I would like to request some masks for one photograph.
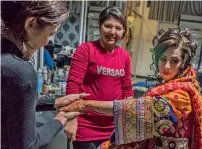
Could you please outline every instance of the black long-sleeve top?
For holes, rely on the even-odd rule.
[[[35,112],[35,108],[37,100],[37,76],[33,66],[26,61],[22,59],[22,54],[18,48],[8,40],[2,38],[1,45],[1,149],[39,149],[44,146],[51,142],[54,136],[61,130],[62,126],[61,122],[55,119],[40,127],[36,128]]]

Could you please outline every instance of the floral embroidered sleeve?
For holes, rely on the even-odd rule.
[[[169,129],[168,128],[172,126],[172,124],[176,122],[176,118],[173,112],[172,108],[168,102],[165,98],[158,97],[154,97],[146,96],[147,97],[142,97],[137,99],[117,100],[114,101],[114,110],[115,132],[115,141],[117,145],[126,144],[133,142],[136,142],[145,140],[151,138],[153,138],[153,136],[159,136]]]

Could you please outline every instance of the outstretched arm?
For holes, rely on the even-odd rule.
[[[90,109],[99,113],[105,114],[106,115],[113,116],[113,101],[105,101],[99,102],[101,101],[93,102],[95,101],[91,102],[91,101],[86,103],[88,104],[86,105],[88,109]]]
[[[113,101],[102,101],[86,100],[79,100],[68,106],[65,106],[61,108],[60,107],[60,111],[66,111],[64,112],[74,111],[78,111],[83,112],[87,109],[89,109],[97,112],[100,113],[111,116],[113,116]]]
[[[176,118],[172,110],[172,108],[166,99],[159,97],[152,97],[149,96],[135,99],[130,99],[110,101],[97,101],[83,100],[77,101],[70,105],[71,106],[61,108],[60,110],[65,111],[84,111],[87,109],[91,109],[98,112],[105,114],[114,116],[116,143],[118,145],[141,141],[151,138],[154,136],[159,136],[169,129],[176,120]]]
[[[190,98],[188,93],[180,90],[175,90],[172,92],[170,92],[161,96],[154,96],[156,97],[147,96],[135,99],[134,98],[130,99],[110,101],[100,101],[80,100],[75,102],[69,106],[61,108],[60,110],[69,111],[84,111],[87,109],[91,109],[101,113],[114,116],[116,145],[125,144],[142,141],[151,138],[160,136],[166,132],[167,132],[169,128],[181,118],[188,114],[192,111]],[[179,105],[183,105],[180,108]]]

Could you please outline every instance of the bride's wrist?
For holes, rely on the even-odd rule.
[[[88,100],[90,101],[86,101],[85,104],[86,109],[97,108],[103,108],[103,106],[102,101],[98,101]]]

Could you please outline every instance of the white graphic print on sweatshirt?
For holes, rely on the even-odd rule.
[[[97,73],[100,75],[111,76],[115,76],[116,78],[116,76],[120,77],[125,76],[125,70],[123,69],[118,69],[108,68],[101,66],[97,66]]]

